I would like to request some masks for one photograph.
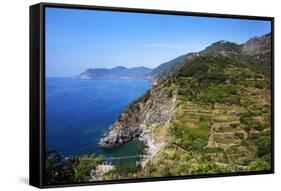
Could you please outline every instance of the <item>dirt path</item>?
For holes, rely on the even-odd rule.
[[[204,148],[211,147],[216,147],[214,140],[214,125],[212,125],[210,131],[210,133],[208,143],[206,147]]]
[[[114,166],[113,165],[103,164],[102,165],[98,165],[96,169],[97,170],[92,170],[91,173],[92,178],[91,181],[103,180],[102,179],[104,174],[109,171],[114,169]]]

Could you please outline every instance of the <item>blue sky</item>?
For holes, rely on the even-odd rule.
[[[51,77],[71,77],[80,73],[89,68],[111,68],[117,66],[133,67],[140,66],[144,66],[153,68],[180,55],[201,50],[214,42],[221,40],[226,40],[238,43],[242,43],[254,36],[259,36],[270,32],[271,28],[269,21],[263,21],[239,19],[230,19],[199,17],[167,15],[116,12],[72,9],[52,8],[46,8],[46,76]]]

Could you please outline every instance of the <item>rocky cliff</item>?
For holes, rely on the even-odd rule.
[[[111,148],[132,140],[138,140],[142,141],[146,145],[152,142],[154,138],[150,136],[150,130],[154,127],[165,124],[169,123],[174,112],[176,100],[176,93],[170,88],[164,86],[164,84],[158,84],[144,95],[134,102],[121,114],[116,122],[112,126],[110,130],[106,135],[100,142],[100,146],[103,148]]]
[[[251,55],[260,55],[267,54],[271,52],[271,33],[269,33],[260,37],[254,37],[249,39],[246,43],[242,44],[242,49],[243,53]]]

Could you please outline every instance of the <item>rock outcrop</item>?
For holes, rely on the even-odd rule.
[[[134,102],[121,114],[117,120],[112,126],[107,134],[101,139],[100,144],[101,148],[112,148],[132,140],[138,140],[142,141],[146,145],[150,143],[153,138],[149,133],[152,128],[161,125],[166,124],[170,122],[171,118],[174,113],[176,101],[176,94],[170,88],[166,87],[162,84],[158,84],[144,95]]]
[[[242,45],[242,49],[243,53],[250,55],[261,55],[271,53],[271,33],[264,35],[260,37],[254,37],[248,40],[247,42]]]

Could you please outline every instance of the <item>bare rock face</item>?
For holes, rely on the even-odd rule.
[[[146,144],[147,138],[147,133],[150,128],[160,125],[164,124],[169,123],[172,116],[174,112],[176,100],[176,94],[174,94],[172,90],[168,88],[163,85],[159,84],[153,88],[148,92],[133,103],[120,115],[118,119],[113,125],[108,132],[105,137],[101,139],[100,144],[101,148],[112,148],[132,140],[140,140]]]
[[[260,37],[254,37],[250,39],[245,43],[242,45],[242,49],[243,53],[251,55],[255,55],[266,54],[270,52],[271,50],[271,35],[270,33]]]

